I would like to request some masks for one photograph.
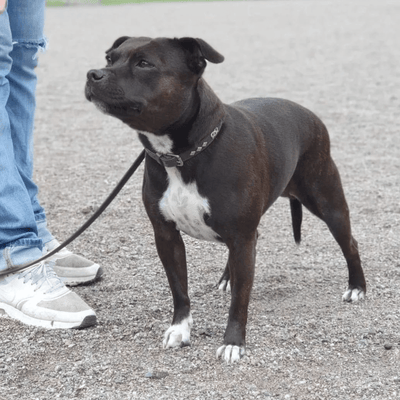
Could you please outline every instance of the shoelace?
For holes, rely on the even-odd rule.
[[[63,282],[56,274],[53,269],[54,262],[41,262],[29,269],[24,271],[19,274],[18,279],[24,279],[24,284],[31,280],[33,285],[37,285],[34,291],[36,291],[44,285],[47,284],[48,288],[44,294],[50,293],[64,286]]]

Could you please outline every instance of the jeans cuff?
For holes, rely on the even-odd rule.
[[[54,239],[54,237],[50,232],[47,227],[47,222],[46,218],[42,219],[38,219],[40,215],[44,215],[45,214],[40,214],[37,216],[35,216],[37,226],[38,230],[38,238],[41,239],[42,243],[45,244],[49,242]]]
[[[42,250],[42,241],[38,239],[22,239],[17,241],[11,246],[0,250],[0,271],[20,265],[22,265],[33,261],[39,258],[44,254]]]

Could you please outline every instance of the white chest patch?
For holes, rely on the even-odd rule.
[[[139,133],[146,136],[154,149],[157,152],[164,154],[170,153],[172,150],[173,143],[169,136],[166,135],[158,136],[152,133],[143,131],[136,131]]]
[[[160,211],[167,221],[171,221],[175,222],[178,229],[195,238],[203,240],[216,241],[218,236],[204,221],[204,214],[212,214],[208,200],[200,195],[197,188],[197,184],[194,182],[187,184],[183,182],[181,175],[177,168],[173,167],[171,168],[166,168],[169,180],[169,185],[162,197],[159,203]]]

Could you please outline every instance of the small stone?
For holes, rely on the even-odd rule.
[[[81,213],[86,215],[92,212],[93,211],[93,207],[91,206],[90,206],[83,208],[81,211]]]
[[[152,372],[147,372],[145,375],[146,378],[155,379],[162,379],[168,376],[169,375],[168,372],[162,371],[156,371]]]
[[[199,334],[205,336],[209,337],[213,336],[214,333],[207,327],[204,328],[199,331]]]
[[[390,343],[386,343],[385,342],[384,347],[386,350],[390,350],[393,346],[394,345]]]
[[[364,339],[362,341],[361,339],[358,343],[359,348],[360,347],[364,347],[368,346],[368,341]]]

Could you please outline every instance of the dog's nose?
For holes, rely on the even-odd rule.
[[[102,70],[90,70],[87,74],[87,79],[90,80],[96,81],[101,80],[104,76],[104,74]]]

